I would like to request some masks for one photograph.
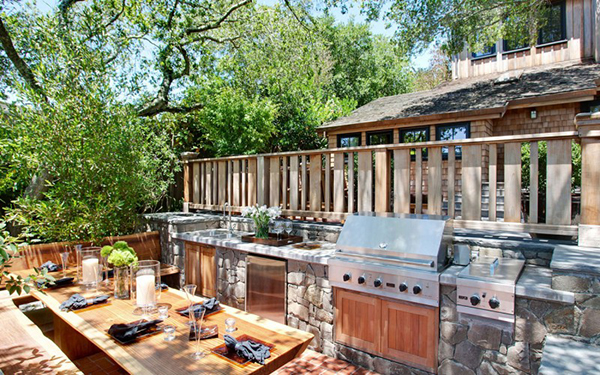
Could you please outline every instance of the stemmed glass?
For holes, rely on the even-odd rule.
[[[195,294],[197,286],[193,284],[186,284],[183,288],[189,301],[189,307],[188,311],[189,323],[190,328],[195,334],[195,351],[191,354],[192,358],[198,360],[204,357],[206,355],[200,349],[200,339],[202,331],[201,327],[204,319],[205,309],[201,309],[199,316],[192,310],[193,304],[192,298]]]
[[[67,251],[60,253],[61,257],[62,269],[62,273],[64,279],[66,277],[66,273],[68,261],[69,252]]]
[[[192,297],[195,296],[197,285],[193,284],[188,284],[183,286],[183,289],[186,294],[189,303],[188,312],[188,317],[190,317],[193,315],[192,310],[194,302],[193,303]],[[190,327],[193,325],[190,318],[186,324]]]
[[[293,229],[293,222],[291,220],[287,220],[284,225],[285,229],[285,233],[286,232],[288,237],[290,236]]]
[[[273,231],[277,234],[277,239],[280,240],[280,236],[284,229],[284,226],[282,221],[278,220],[274,222],[274,227]]]
[[[104,270],[105,277],[103,281],[104,284],[107,285],[111,282],[110,281],[108,275],[108,256],[104,257],[102,257]]]

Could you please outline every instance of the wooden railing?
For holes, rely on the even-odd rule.
[[[577,228],[573,222],[571,184],[572,171],[571,150],[572,142],[579,140],[577,131],[515,136],[508,136],[363,147],[329,149],[218,158],[184,160],[184,197],[187,209],[221,210],[224,203],[229,202],[235,211],[255,203],[282,207],[284,216],[343,220],[348,213],[365,211],[446,215],[457,219],[455,226],[485,229],[498,229],[567,235],[577,235]],[[547,142],[547,181],[545,193],[545,222],[538,222],[539,171],[538,142]],[[522,143],[530,143],[530,185],[524,189],[529,192],[529,208],[522,207],[521,149]],[[524,210],[533,214],[524,216]]]

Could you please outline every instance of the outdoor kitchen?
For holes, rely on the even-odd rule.
[[[362,213],[348,216],[343,224],[294,221],[292,235],[301,237],[303,242],[279,247],[243,242],[241,237],[253,231],[253,224],[246,218],[207,212],[195,214],[177,214],[147,217],[150,228],[160,231],[164,260],[186,270],[186,254],[192,246],[214,247],[214,296],[224,303],[314,334],[310,348],[384,374],[476,374],[552,373],[547,362],[542,361],[543,354],[553,346],[574,345],[583,340],[592,341],[600,337],[600,312],[596,296],[600,284],[593,256],[582,267],[575,246],[568,245],[568,241],[539,239],[513,234],[470,231],[452,227],[454,221],[444,216],[383,213]],[[575,340],[565,343],[564,336]],[[598,364],[591,360],[589,369]]]

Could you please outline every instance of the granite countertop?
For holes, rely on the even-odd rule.
[[[551,285],[552,273],[551,269],[543,267],[531,265],[526,265],[517,283],[515,292],[517,297],[521,297],[563,303],[570,304],[574,304],[574,293],[552,289]],[[455,286],[458,273],[466,267],[453,265],[446,269],[440,276],[440,283],[443,285]]]
[[[278,247],[251,243],[241,242],[240,237],[227,239],[221,238],[216,238],[208,233],[209,231],[204,230],[200,231],[179,233],[173,234],[173,238],[185,241],[205,244],[213,246],[242,251],[250,253],[263,255],[292,260],[302,261],[312,263],[327,264],[328,259],[334,255],[335,251],[335,243],[320,241],[309,241],[318,244],[322,247],[316,250],[303,250],[294,248],[292,245]]]

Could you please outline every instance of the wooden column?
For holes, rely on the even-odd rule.
[[[505,181],[504,186],[505,190],[504,201],[504,222],[521,222],[521,143],[509,143],[504,145],[504,157],[505,163],[504,167]]]
[[[232,186],[231,186],[233,198],[231,204],[232,206],[236,207],[241,205],[241,190],[240,183],[241,185],[240,166],[240,160],[233,160]]]
[[[571,176],[572,172],[571,155],[571,139],[567,140],[555,140],[547,142],[547,173],[546,196],[546,224],[571,225]],[[600,162],[599,158],[596,162]]]
[[[270,181],[269,179],[270,187],[269,193],[270,199],[266,201],[268,202],[269,206],[280,206],[281,179],[280,166],[280,160],[279,156],[273,156],[269,158],[270,170]]]
[[[248,185],[248,205],[251,206],[255,205],[257,202],[257,158],[252,158],[248,160],[248,171],[247,175]]]
[[[321,154],[315,154],[310,156],[310,210],[314,212],[321,211],[322,201],[321,187],[322,165],[322,159]]]
[[[455,173],[456,169],[455,154],[455,147],[448,147],[448,172],[447,176],[448,192],[448,206],[447,215],[454,219],[455,216],[455,198],[456,194],[455,183]]]
[[[355,211],[354,188],[355,184],[354,161],[354,152],[350,152],[348,155],[347,181],[348,187],[348,203],[347,208],[349,213],[353,213]]]
[[[497,144],[491,144],[489,150],[490,151],[489,160],[489,220],[491,221],[497,221]]]
[[[231,162],[222,161],[217,162],[218,169],[217,173],[218,177],[218,184],[217,193],[218,199],[216,203],[221,206],[227,201],[227,196],[228,186],[227,179],[228,175],[227,170],[227,165]],[[233,161],[236,163],[239,161]],[[231,201],[228,202],[231,203]]]
[[[423,168],[422,161],[422,148],[416,148],[415,151],[415,214],[422,214],[422,166]]]
[[[538,142],[530,142],[530,185],[529,189],[530,191],[529,214],[529,223],[538,223],[538,198],[539,182],[538,184],[539,176],[539,161]]]
[[[394,150],[394,213],[410,213],[410,150],[406,149],[402,149],[400,150]]]
[[[200,162],[195,162],[197,163],[193,163],[193,167],[192,168],[193,172],[192,191],[192,199],[193,203],[198,204],[200,203]]]
[[[463,220],[481,220],[481,192],[482,170],[481,145],[472,145],[468,146],[463,146],[462,151],[462,202],[461,211]]]
[[[372,212],[372,151],[363,151],[358,153],[358,212]]]
[[[390,207],[390,158],[387,150],[379,150],[374,153],[375,155],[375,212],[388,212]]]
[[[193,199],[193,176],[192,163],[189,163],[189,161],[198,157],[197,153],[190,152],[186,152],[181,154],[182,160],[184,164],[183,169],[183,181],[184,207],[183,209],[186,213],[189,209],[188,205]]]
[[[269,203],[269,163],[264,156],[258,156],[257,159],[257,204],[260,206],[265,205]]]
[[[581,190],[581,222],[579,226],[579,231],[578,242],[580,246],[600,247],[600,114],[593,114],[578,114],[575,121],[581,141],[582,155]]]
[[[428,214],[441,215],[442,211],[442,155],[440,147],[429,148],[428,161]]]
[[[324,186],[323,184],[324,192],[324,211],[331,211],[331,153],[325,153],[324,156]]]
[[[290,179],[289,177],[290,183],[290,210],[298,210],[299,206],[299,159],[297,155],[290,156]]]
[[[333,212],[344,212],[345,205],[344,198],[344,153],[335,153],[334,156],[334,165],[333,188]]]

